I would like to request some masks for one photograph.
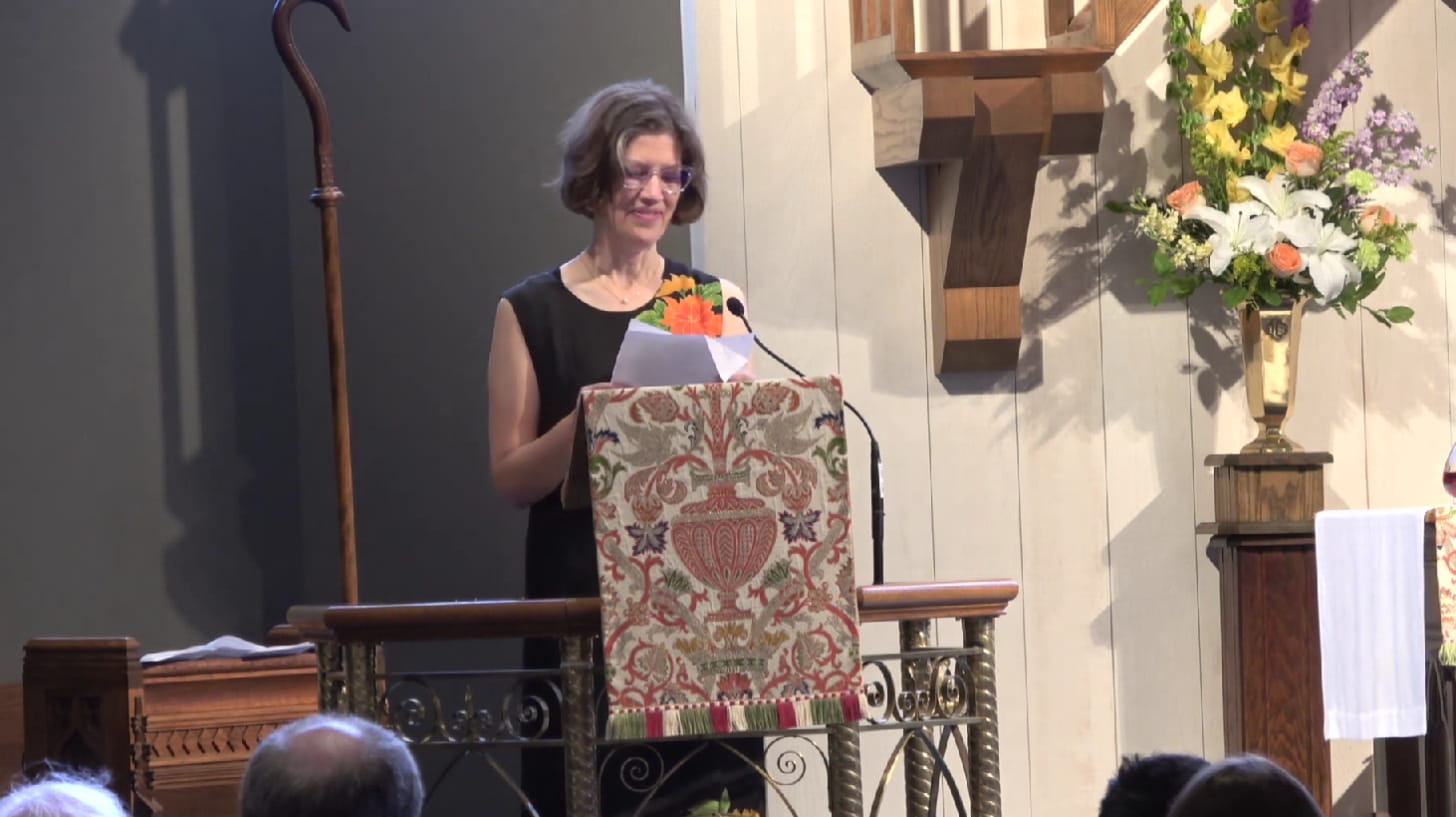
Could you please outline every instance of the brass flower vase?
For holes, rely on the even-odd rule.
[[[1243,305],[1239,312],[1245,380],[1249,409],[1259,428],[1259,434],[1241,449],[1241,453],[1284,453],[1304,450],[1284,434],[1283,427],[1293,409],[1296,389],[1301,322],[1305,299],[1287,300],[1278,307]]]

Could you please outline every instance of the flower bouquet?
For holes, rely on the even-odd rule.
[[[1167,58],[1172,74],[1166,97],[1179,105],[1179,129],[1188,140],[1194,179],[1161,198],[1138,193],[1130,201],[1109,203],[1110,210],[1139,214],[1137,231],[1154,242],[1153,277],[1142,280],[1154,305],[1172,297],[1186,298],[1207,282],[1218,287],[1228,308],[1278,306],[1312,297],[1345,316],[1362,307],[1384,325],[1409,321],[1414,313],[1406,306],[1372,308],[1363,302],[1383,283],[1387,261],[1409,257],[1414,224],[1402,221],[1369,197],[1378,184],[1409,185],[1412,172],[1430,162],[1433,150],[1421,147],[1412,115],[1377,103],[1358,132],[1337,130],[1344,112],[1359,96],[1363,80],[1372,74],[1364,52],[1351,52],[1324,82],[1296,125],[1296,111],[1305,100],[1308,77],[1297,69],[1309,43],[1310,0],[1294,0],[1288,19],[1279,0],[1236,0],[1228,30],[1205,43],[1206,8],[1187,13],[1181,0],[1171,0],[1168,7]]]

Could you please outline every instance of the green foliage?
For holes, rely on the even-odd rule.
[[[689,595],[692,591],[692,583],[689,577],[683,572],[673,568],[665,568],[662,574],[663,586],[674,595]]]
[[[611,462],[607,457],[600,455],[591,455],[587,461],[587,469],[589,482],[593,497],[605,496],[610,493],[617,475],[628,469],[624,464]]]
[[[729,814],[731,809],[731,804],[728,791],[726,787],[719,798],[706,800],[693,807],[688,813],[688,817],[716,817]]]
[[[846,463],[847,443],[843,436],[838,436],[831,439],[823,446],[816,447],[812,455],[821,460],[829,474],[836,479],[844,479],[847,475]]]
[[[790,562],[786,559],[781,559],[770,565],[764,574],[763,583],[768,587],[776,587],[787,581],[791,576],[791,567]]]

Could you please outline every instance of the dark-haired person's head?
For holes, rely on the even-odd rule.
[[[1174,753],[1159,753],[1145,756],[1133,755],[1124,758],[1115,776],[1110,779],[1099,807],[1098,817],[1166,817],[1173,802],[1185,785],[1199,772],[1209,766],[1208,760],[1193,755]]]
[[[240,817],[419,817],[423,807],[423,787],[416,761],[400,737],[378,725],[350,715],[316,715],[287,725],[274,732],[253,752],[243,778],[240,796]]]
[[[1323,817],[1320,808],[1306,788],[1286,770],[1266,758],[1255,755],[1239,755],[1217,762],[1194,777],[1175,801],[1168,817]]]
[[[0,800],[0,817],[128,817],[127,809],[115,793],[108,788],[106,776],[62,771],[47,774],[34,782],[18,785]]]

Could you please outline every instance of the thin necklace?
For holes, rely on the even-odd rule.
[[[584,254],[583,259],[592,270],[594,279],[600,282],[602,286],[609,294],[617,299],[621,305],[628,305],[640,302],[640,299],[634,298],[633,293],[635,288],[640,285],[636,282],[629,286],[625,294],[610,283],[610,276],[597,271],[596,266],[590,257]]]

